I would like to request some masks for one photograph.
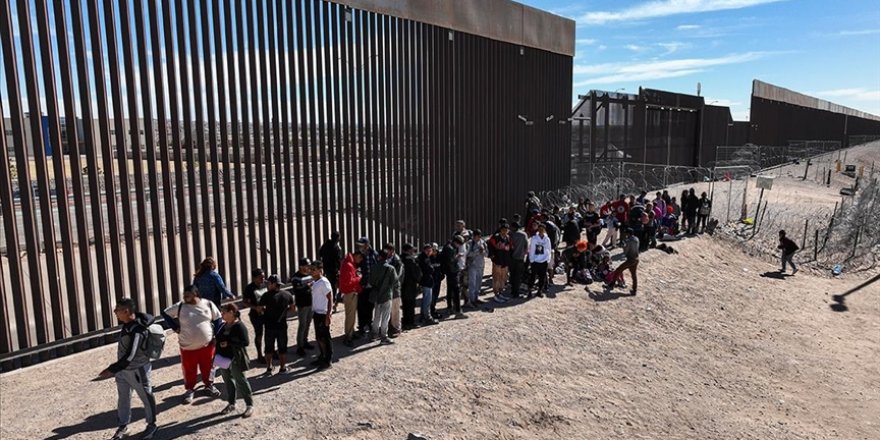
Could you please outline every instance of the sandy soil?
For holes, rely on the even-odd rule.
[[[829,307],[832,297],[863,281],[852,275],[833,280],[805,274],[779,279],[760,276],[777,267],[737,251],[717,238],[701,237],[674,244],[680,255],[647,252],[642,258],[640,292],[636,297],[571,287],[555,295],[485,312],[472,312],[469,318],[405,333],[394,346],[361,345],[352,352],[337,344],[338,363],[330,370],[316,373],[295,356],[293,373],[265,377],[261,368],[250,370],[258,412],[250,420],[218,415],[225,403],[201,395],[192,406],[179,405],[182,385],[173,334],[154,372],[161,430],[158,438],[266,438],[405,439],[409,433],[420,433],[430,439],[684,438],[719,439],[880,439],[880,286],[875,284],[847,297],[848,312],[834,312]],[[112,382],[89,382],[115,355],[115,347],[105,347],[0,376],[0,436],[4,439],[51,438],[108,438],[114,429],[116,392]],[[341,314],[333,322],[334,335],[341,334]],[[142,412],[136,411],[135,431],[143,428]]]

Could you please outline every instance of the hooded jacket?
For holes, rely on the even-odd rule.
[[[146,341],[149,335],[147,329],[154,321],[154,316],[140,312],[135,314],[135,319],[123,325],[117,347],[117,361],[109,366],[108,370],[114,374],[123,370],[136,370],[151,361],[146,352]]]
[[[397,273],[393,266],[385,262],[379,262],[371,268],[369,283],[372,287],[369,297],[370,303],[379,304],[392,300],[394,290],[396,285],[399,286],[399,282]]]
[[[361,293],[363,288],[361,281],[361,276],[357,274],[356,268],[354,263],[352,254],[347,254],[344,259],[340,270],[339,289],[342,294]]]

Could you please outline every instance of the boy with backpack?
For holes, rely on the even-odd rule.
[[[151,361],[160,358],[164,342],[164,331],[160,324],[154,324],[154,318],[150,315],[137,312],[133,299],[124,298],[116,305],[114,312],[117,318],[122,324],[121,334],[118,343],[117,360],[98,375],[99,379],[115,378],[118,395],[117,411],[118,427],[112,439],[117,440],[126,437],[129,432],[128,426],[131,416],[131,391],[135,391],[143,402],[147,427],[141,437],[143,439],[152,439],[158,429],[156,422],[157,409],[151,382]]]

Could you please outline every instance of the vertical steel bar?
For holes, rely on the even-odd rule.
[[[145,186],[143,180],[143,164],[140,140],[145,138],[146,131],[151,129],[146,124],[149,115],[144,114],[144,130],[140,130],[137,105],[138,95],[134,85],[136,56],[134,45],[138,42],[132,42],[130,19],[132,15],[128,5],[128,1],[119,2],[119,8],[121,31],[126,77],[132,79],[127,96],[129,128],[135,177],[135,195],[138,200],[137,216],[138,220],[138,239],[126,244],[126,248],[139,248],[141,256],[140,266],[134,259],[129,262],[129,274],[135,277],[139,268],[143,283],[142,290],[137,290],[139,298],[142,294],[146,302],[139,302],[140,307],[144,307],[151,313],[155,313],[155,293],[152,280],[153,274],[153,268],[150,257],[148,231],[150,227],[147,217]],[[112,54],[111,43],[114,39],[108,35],[108,55]],[[142,77],[142,88],[139,93],[148,93],[143,87],[148,78]],[[132,197],[130,192],[126,190],[122,200]],[[130,283],[141,289],[136,278]],[[116,95],[114,101],[122,100],[121,95]],[[136,11],[136,15],[142,15],[142,11]],[[122,116],[115,114],[116,119]],[[105,17],[113,15],[108,13]],[[147,143],[146,147],[151,148]]]
[[[147,48],[146,22],[144,0],[136,0],[134,4],[136,8],[134,18],[137,41],[138,63],[140,70],[142,111],[148,175],[150,217],[152,234],[153,255],[149,256],[150,231],[145,227],[141,227],[141,250],[148,257],[143,260],[146,267],[144,279],[146,284],[147,308],[151,313],[157,313],[165,303],[163,298],[168,294],[167,279],[165,264],[165,251],[162,233],[160,194],[158,185],[159,175],[157,171],[156,142],[154,135],[152,101],[153,89],[157,94],[160,89],[154,88],[156,79],[150,82]],[[138,159],[135,166],[139,177],[144,175]],[[152,263],[155,263],[156,272],[152,273]],[[146,212],[141,215],[146,221]],[[155,277],[155,287],[151,288]],[[155,52],[159,48],[150,48]],[[140,152],[135,156],[140,159]]]
[[[192,5],[181,0],[176,0],[176,6],[177,12],[176,19],[178,51],[179,67],[180,94],[183,98],[181,103],[185,142],[182,146],[186,153],[186,166],[177,172],[184,172],[187,178],[187,184],[188,190],[183,198],[189,202],[187,220],[184,224],[190,227],[182,233],[188,234],[192,241],[185,251],[190,253],[192,265],[183,270],[194,270],[201,260],[205,256],[201,233],[201,223],[199,209],[198,189],[196,182],[196,175],[200,168],[196,162],[194,152],[196,147],[194,143],[195,134],[193,124],[193,111],[194,105],[191,100],[190,90],[200,87],[198,83],[193,81],[187,65],[194,63],[193,48],[187,49],[187,36],[190,32],[195,35],[195,31],[187,27],[192,12],[188,8]]]
[[[187,94],[182,93],[184,76],[183,71],[185,44],[180,38],[182,14],[179,2],[175,5],[169,0],[162,0],[166,62],[166,73],[168,84],[169,111],[171,119],[172,146],[174,153],[174,163],[173,167],[176,205],[177,211],[177,227],[174,232],[179,238],[179,248],[171,248],[171,253],[179,252],[182,266],[172,266],[172,272],[181,273],[180,283],[172,287],[172,301],[179,298],[184,284],[189,284],[190,279],[185,273],[195,267],[192,251],[191,222],[187,219],[186,184],[183,174],[190,174],[183,163],[183,150],[188,148],[190,136],[188,118],[188,107],[181,112],[178,97],[183,95],[184,101],[188,102]],[[172,19],[176,22],[178,29],[176,34]],[[184,116],[184,123],[181,127],[181,116]],[[182,60],[178,67],[178,59]]]
[[[258,244],[259,239],[257,225],[262,214],[255,209],[256,189],[254,185],[254,156],[252,151],[256,149],[255,134],[256,120],[251,121],[250,112],[252,108],[253,95],[248,85],[249,66],[248,59],[248,52],[254,50],[252,41],[249,35],[253,27],[248,14],[243,11],[243,6],[249,8],[246,2],[235,1],[235,15],[238,19],[238,25],[236,29],[239,59],[238,70],[240,82],[236,89],[241,93],[240,99],[242,122],[242,136],[244,140],[246,192],[243,196],[246,202],[245,209],[248,224],[249,238],[244,244],[250,251],[250,261],[252,268],[259,265],[265,270],[269,269],[267,265],[263,246]]]
[[[70,326],[68,336],[80,334],[83,330],[81,319],[81,302],[79,298],[78,286],[79,271],[75,263],[72,236],[72,225],[69,206],[69,198],[64,165],[64,142],[62,134],[55,79],[55,65],[50,39],[49,16],[45,0],[37,0],[35,4],[36,21],[39,36],[45,98],[50,138],[46,140],[52,148],[56,203],[58,213],[65,274],[68,321]],[[59,290],[57,303],[61,304],[61,294]]]
[[[221,188],[221,174],[225,176],[228,172],[228,167],[221,167],[218,149],[221,145],[218,130],[218,115],[217,94],[215,90],[216,83],[213,70],[217,63],[211,64],[210,59],[215,56],[218,63],[222,60],[210,38],[218,29],[212,29],[211,11],[217,9],[209,7],[208,0],[201,0],[201,28],[203,57],[200,61],[204,74],[204,84],[206,88],[206,118],[208,137],[207,154],[210,158],[211,194],[211,199],[213,210],[213,222],[206,220],[206,227],[213,227],[215,247],[213,251],[219,262],[218,271],[225,275],[224,280],[229,280],[234,272],[230,271],[231,265],[228,260],[229,256],[229,247],[225,240],[225,229],[233,226],[225,224],[223,205],[228,187]],[[222,145],[228,145],[228,141],[223,140]]]
[[[166,110],[165,91],[165,84],[162,67],[163,61],[160,40],[160,33],[164,35],[172,31],[167,27],[160,29],[159,13],[166,15],[171,13],[169,9],[162,10],[157,0],[149,0],[150,30],[152,53],[153,57],[152,61],[155,86],[156,110],[158,122],[158,146],[160,150],[160,155],[162,187],[162,197],[164,204],[164,227],[166,240],[165,249],[167,256],[169,277],[164,277],[170,283],[170,287],[160,298],[159,308],[163,309],[171,303],[175,291],[181,288],[180,267],[178,260],[177,242],[178,226],[175,221],[174,212],[174,197],[172,176],[175,171],[172,167],[169,152],[170,146],[168,140],[169,128]],[[166,256],[162,254],[162,265],[166,260]],[[166,58],[171,58],[165,50]]]
[[[41,253],[36,221],[36,208],[30,174],[30,168],[25,133],[24,112],[22,108],[23,99],[19,83],[17,55],[13,45],[14,38],[9,2],[0,2],[0,42],[2,46],[7,87],[9,96],[10,114],[19,184],[19,196],[22,213],[22,228],[25,234],[25,250],[28,261],[27,269],[30,276],[30,290],[33,299],[32,312],[28,313],[25,303],[25,290],[21,291],[20,299],[26,314],[25,320],[16,323],[28,329],[36,331],[36,341],[28,340],[28,345],[46,343],[50,332],[43,308],[45,295],[43,290],[42,277]]]
[[[308,129],[308,150],[307,177],[309,194],[307,200],[311,203],[308,216],[311,222],[306,244],[307,254],[313,257],[316,255],[316,242],[320,239],[322,222],[320,218],[321,208],[319,197],[321,188],[320,177],[318,172],[319,150],[317,105],[317,78],[315,67],[320,63],[317,59],[317,48],[314,39],[315,32],[312,11],[314,0],[305,0],[303,13],[304,25],[305,67],[306,74],[305,79],[307,85]]]
[[[261,139],[261,124],[266,122],[261,119],[259,102],[260,92],[258,72],[259,58],[258,52],[262,49],[257,43],[257,39],[261,34],[261,26],[257,22],[257,17],[262,15],[255,10],[262,3],[258,2],[251,3],[245,2],[248,26],[250,82],[250,100],[245,101],[251,107],[253,142],[257,199],[258,236],[253,238],[259,241],[262,255],[261,262],[262,266],[271,270],[269,255],[275,249],[269,249],[271,238],[267,233],[266,216],[265,183],[263,170],[264,160],[262,156],[262,142],[269,142]]]
[[[278,41],[279,59],[279,97],[283,151],[283,180],[285,195],[284,210],[283,214],[287,237],[285,261],[287,267],[292,267],[297,260],[298,253],[297,248],[302,241],[296,237],[299,222],[294,212],[294,186],[292,168],[291,129],[289,105],[293,103],[293,111],[295,111],[295,100],[290,98],[290,91],[295,89],[287,87],[291,82],[289,66],[293,59],[286,44],[291,35],[291,22],[289,18],[289,3],[282,0],[276,0],[277,19],[279,23]]]
[[[332,144],[328,140],[329,126],[328,121],[331,115],[327,105],[332,105],[329,77],[325,80],[328,70],[329,54],[327,21],[326,2],[318,1],[314,4],[313,16],[316,29],[315,36],[315,63],[317,96],[318,140],[317,146],[319,153],[319,166],[317,184],[320,189],[321,205],[319,212],[322,219],[319,235],[313,239],[317,243],[321,243],[329,237],[334,221],[334,214],[330,204],[330,192],[334,184],[328,169],[332,159],[330,152]]]
[[[128,264],[125,268],[129,283],[130,295],[136,299],[144,294],[144,290],[138,288],[136,241],[135,232],[137,226],[134,221],[133,213],[129,167],[128,144],[132,144],[132,153],[137,146],[137,113],[129,117],[129,121],[133,121],[134,126],[126,128],[123,96],[121,90],[121,82],[119,70],[120,61],[116,44],[117,32],[113,10],[113,5],[117,3],[110,0],[104,0],[104,27],[106,34],[108,59],[112,61],[108,63],[111,88],[114,133],[116,137],[116,148],[123,219],[125,251]],[[131,91],[128,95],[129,101],[134,105],[136,97],[132,86]],[[127,21],[128,14],[120,13],[121,20]],[[131,72],[125,72],[126,77],[134,79]],[[117,300],[123,296],[123,292],[117,292]],[[138,301],[139,305],[143,307],[144,301]],[[109,204],[111,199],[108,194],[107,203]],[[118,242],[113,242],[113,246],[119,246]],[[119,266],[118,270],[122,271],[124,266]],[[99,113],[105,111],[99,107]],[[112,199],[115,206],[115,194]],[[136,191],[136,196],[143,194]],[[125,136],[127,129],[129,136]]]
[[[65,335],[66,322],[56,248],[54,209],[51,200],[51,194],[45,146],[47,141],[43,135],[43,121],[40,103],[40,93],[37,76],[36,57],[34,51],[31,26],[31,15],[28,0],[18,0],[19,31],[22,36],[20,43],[27,95],[27,103],[30,115],[25,115],[30,125],[32,145],[33,162],[36,169],[37,187],[39,191],[39,215],[42,221],[42,251],[35,249],[45,255],[48,292],[41,297],[42,302],[37,303],[35,298],[34,306],[35,318],[45,322],[46,328],[51,321],[54,332],[52,339],[62,339]],[[35,281],[42,283],[42,278]],[[47,309],[51,314],[46,316]]]
[[[202,223],[197,222],[193,223],[198,229],[195,235],[200,236],[205,246],[198,248],[200,258],[214,255],[216,249],[212,240],[211,228],[213,228],[211,202],[208,185],[208,158],[206,134],[206,126],[208,122],[206,116],[202,88],[206,79],[203,73],[205,66],[203,62],[206,56],[200,50],[199,35],[208,31],[199,28],[198,19],[200,14],[197,1],[190,1],[189,6],[188,23],[189,27],[192,88],[195,119],[195,130],[196,146],[198,150],[198,161],[196,169],[199,177],[198,184],[200,191],[193,191],[193,202],[196,209],[200,206],[202,210]]]
[[[3,331],[6,332],[10,324],[15,324],[16,338],[13,342],[9,334],[10,343],[7,351],[11,351],[15,348],[21,349],[31,346],[31,338],[28,324],[29,320],[29,314],[24,296],[25,292],[24,288],[25,282],[21,260],[21,251],[17,223],[17,216],[12,188],[13,178],[10,171],[11,166],[0,166],[0,206],[2,210],[3,225],[6,242],[6,253],[10,276],[10,289],[12,307],[14,312],[14,321],[10,319],[12,315],[8,313],[8,307],[5,294],[2,298],[2,308],[4,320]],[[4,100],[0,98],[0,154],[0,163],[7,164],[12,163],[8,155],[9,149],[7,142],[3,104]],[[5,38],[6,34],[0,32],[0,37]]]
[[[292,132],[292,138],[287,142],[292,150],[288,154],[288,160],[293,163],[288,165],[290,177],[293,183],[293,191],[291,199],[291,211],[293,215],[290,221],[295,225],[296,237],[296,246],[293,250],[292,258],[297,261],[302,255],[306,241],[304,234],[305,224],[303,189],[304,181],[301,177],[300,130],[300,120],[299,116],[302,109],[301,101],[302,87],[295,87],[302,79],[297,68],[301,62],[301,50],[298,45],[298,41],[300,41],[301,25],[298,19],[298,4],[294,2],[286,2],[287,34],[287,48],[288,60],[285,67],[288,71],[290,88],[290,115],[288,123],[288,131]]]
[[[265,187],[262,183],[259,188],[265,190],[265,203],[260,211],[269,218],[266,225],[267,233],[264,243],[270,250],[272,255],[270,259],[273,272],[279,272],[284,268],[279,265],[281,257],[281,248],[278,241],[278,227],[275,216],[277,204],[274,195],[275,178],[273,174],[272,162],[273,158],[271,129],[273,116],[270,110],[270,96],[269,87],[271,86],[269,73],[270,67],[267,52],[271,49],[267,47],[268,31],[267,27],[266,10],[269,6],[264,2],[256,2],[257,30],[256,36],[259,42],[259,48],[256,59],[259,65],[260,77],[260,83],[255,93],[261,96],[262,112],[261,124],[262,134],[262,147],[265,154],[258,170],[262,171],[265,164]]]
[[[251,185],[243,181],[245,172],[250,166],[248,161],[242,161],[242,150],[247,148],[248,143],[247,138],[241,136],[248,131],[239,118],[239,110],[241,106],[243,92],[241,92],[238,80],[238,75],[244,68],[243,61],[245,46],[240,43],[241,33],[241,28],[233,22],[233,2],[236,12],[235,17],[241,18],[239,0],[227,0],[226,6],[215,8],[215,10],[224,10],[225,38],[226,49],[224,53],[227,63],[226,67],[228,74],[227,81],[224,85],[229,94],[229,107],[232,135],[232,145],[234,166],[227,171],[231,174],[234,168],[235,181],[235,193],[233,197],[235,206],[235,217],[228,213],[229,217],[236,220],[230,224],[238,231],[236,239],[230,238],[230,243],[234,243],[233,254],[238,256],[240,276],[246,280],[250,278],[244,276],[254,269],[257,263],[251,257],[255,251],[254,247],[247,241],[247,230],[253,226],[244,213],[248,198],[245,190]],[[236,36],[240,38],[236,50]],[[233,284],[240,287],[243,282]],[[246,115],[246,111],[242,111],[242,115]],[[238,58],[234,56],[237,52]]]
[[[342,233],[347,231],[344,212],[345,202],[344,198],[345,182],[346,177],[343,165],[345,161],[344,151],[342,142],[344,130],[342,119],[342,100],[340,87],[342,80],[339,67],[342,57],[341,47],[342,43],[339,32],[339,4],[328,3],[329,10],[325,17],[324,25],[329,28],[324,44],[330,51],[327,57],[328,63],[328,74],[332,79],[332,86],[330,90],[332,95],[332,105],[333,111],[331,128],[332,138],[332,145],[330,153],[330,174],[332,179],[331,202],[332,230]],[[341,236],[343,246],[345,242],[345,235]]]
[[[72,2],[70,11],[74,42],[77,72],[76,76],[79,87],[79,98],[82,112],[83,128],[83,139],[86,150],[86,169],[89,176],[89,199],[91,203],[92,221],[91,227],[94,235],[97,278],[99,290],[85,294],[86,318],[87,322],[98,317],[98,308],[94,298],[101,298],[101,325],[89,326],[93,331],[111,325],[109,305],[110,279],[111,268],[122,268],[122,260],[118,244],[110,246],[112,266],[108,265],[103,209],[106,203],[111,243],[116,243],[119,239],[119,225],[116,212],[116,185],[113,178],[113,170],[112,165],[106,174],[105,187],[106,195],[102,197],[100,183],[97,146],[99,141],[108,149],[109,135],[106,130],[107,118],[101,118],[97,134],[91,104],[92,88],[89,83],[89,76],[85,53],[86,38],[83,26],[86,22],[80,2]],[[113,275],[113,288],[122,292],[125,281],[119,269]],[[99,108],[106,107],[107,101],[103,94],[99,95],[97,89],[103,90],[103,81],[96,81],[94,97],[101,98]],[[63,8],[64,1],[59,0],[55,3],[57,11]],[[71,108],[75,104],[71,95]],[[55,14],[56,18],[64,14]],[[106,202],[101,201],[106,196]]]
[[[242,290],[249,277],[243,276],[246,272],[241,269],[239,248],[236,242],[236,230],[243,230],[241,223],[237,222],[233,209],[235,204],[236,194],[232,186],[232,175],[238,172],[240,164],[237,160],[234,167],[230,160],[230,127],[235,131],[235,126],[230,122],[227,115],[231,100],[227,98],[227,90],[231,93],[231,89],[227,89],[226,75],[227,69],[232,70],[230,55],[232,51],[227,51],[229,34],[226,34],[226,44],[224,44],[223,33],[224,27],[221,18],[221,11],[230,9],[228,4],[224,5],[223,0],[215,0],[214,7],[209,8],[212,13],[212,24],[214,40],[214,53],[216,65],[219,119],[220,145],[222,156],[222,163],[223,185],[220,191],[222,195],[225,220],[218,230],[226,233],[225,237],[220,248],[224,259],[228,274],[225,279],[230,289],[237,292]],[[215,186],[215,198],[218,185],[219,181]],[[214,213],[219,218],[220,214]],[[222,241],[218,238],[218,244]]]
[[[290,248],[287,248],[288,242],[286,223],[290,220],[286,219],[284,207],[288,202],[285,196],[285,184],[282,166],[283,159],[281,145],[280,108],[283,100],[279,97],[280,81],[278,71],[279,66],[278,59],[280,55],[276,48],[278,37],[283,39],[282,14],[276,1],[265,4],[268,16],[267,24],[269,64],[269,84],[273,87],[270,91],[272,116],[271,120],[272,136],[274,151],[273,155],[275,168],[273,182],[277,182],[276,193],[274,199],[270,197],[271,213],[277,214],[272,227],[275,234],[275,245],[278,250],[276,261],[281,273],[290,273],[293,266],[290,256]]]

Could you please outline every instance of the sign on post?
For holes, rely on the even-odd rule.
[[[757,176],[756,188],[764,190],[771,190],[773,185],[774,177],[764,176]]]

